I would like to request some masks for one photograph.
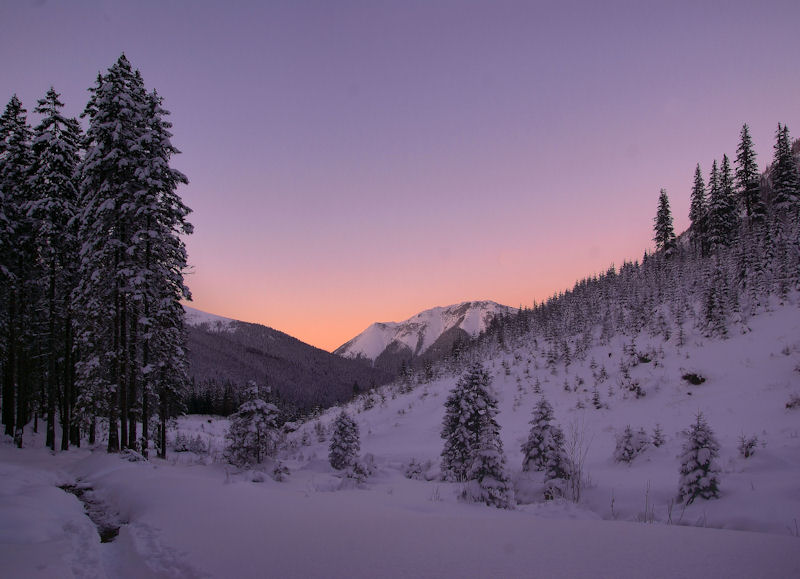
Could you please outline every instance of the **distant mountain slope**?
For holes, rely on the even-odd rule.
[[[355,384],[361,390],[388,382],[392,377],[387,373],[310,346],[284,333],[262,325],[232,320],[186,307],[186,323],[188,336],[190,375],[196,384],[211,382],[222,384],[231,382],[238,390],[252,380],[261,386],[268,386],[286,400],[302,408],[310,408],[316,405],[326,406],[349,399],[353,394]]]
[[[473,338],[486,328],[495,316],[516,312],[516,309],[501,305],[491,301],[473,301],[442,307],[436,307],[422,312],[402,322],[392,322],[374,323],[363,332],[334,351],[337,355],[369,362],[372,366],[396,373],[403,363],[407,364],[416,360],[439,359],[451,351],[454,343]]]

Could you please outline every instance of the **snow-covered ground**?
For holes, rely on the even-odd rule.
[[[647,393],[640,399],[620,387],[624,339],[591,350],[584,360],[550,371],[540,351],[522,349],[499,354],[488,363],[497,397],[508,471],[515,480],[520,504],[511,512],[458,501],[460,485],[437,480],[444,401],[457,378],[444,377],[401,394],[399,387],[388,387],[352,403],[347,409],[360,425],[362,455],[371,455],[377,470],[361,488],[355,488],[327,465],[327,441],[320,441],[313,421],[289,435],[282,459],[292,472],[285,482],[275,482],[267,472],[238,472],[220,460],[227,420],[211,417],[184,417],[177,426],[184,439],[201,439],[209,454],[171,453],[168,461],[131,462],[84,448],[50,456],[36,437],[21,451],[5,440],[0,446],[0,575],[12,577],[650,577],[800,577],[800,408],[788,409],[785,404],[800,391],[800,309],[790,304],[749,320],[751,333],[733,332],[728,340],[709,340],[691,332],[682,348],[642,335],[634,343],[642,359],[628,371]],[[527,435],[531,410],[538,399],[537,385],[555,408],[555,420],[567,431],[582,431],[588,452],[584,469],[588,480],[580,503],[541,501],[537,475],[521,475],[521,444]],[[720,441],[721,498],[684,506],[676,503],[682,431],[689,427],[700,410]],[[616,436],[628,424],[651,432],[658,423],[667,439],[662,447],[648,449],[629,465],[612,460]],[[73,484],[92,488],[92,497],[121,528],[114,542],[102,543],[76,497],[59,489],[58,485]],[[426,480],[410,480],[403,475],[411,459],[430,464]],[[754,456],[744,459],[736,449],[741,435],[759,438]],[[594,376],[604,367],[609,377],[598,386],[603,409],[592,407]],[[681,377],[689,372],[704,376],[705,382],[694,387]],[[319,417],[327,428],[338,409]]]

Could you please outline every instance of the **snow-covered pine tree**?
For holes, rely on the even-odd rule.
[[[85,389],[80,402],[89,414],[104,408],[109,418],[109,450],[138,445],[136,423],[141,420],[145,425],[142,443],[147,452],[151,400],[157,396],[160,421],[160,451],[165,453],[166,419],[174,414],[186,381],[186,355],[181,300],[190,296],[182,278],[186,265],[186,250],[179,235],[192,232],[186,220],[189,211],[174,192],[179,184],[187,182],[182,174],[169,167],[170,156],[177,152],[170,142],[169,124],[157,93],[146,93],[141,76],[122,55],[106,75],[99,77],[84,115],[89,117],[86,155],[81,167],[81,274],[76,294],[83,315],[79,321],[81,350],[86,356],[79,365],[79,378]]]
[[[544,495],[545,500],[551,500],[565,496],[567,490],[565,485],[572,477],[573,466],[570,461],[565,448],[565,437],[560,427],[553,425],[547,432],[543,441],[543,454],[545,458],[544,469],[544,480],[545,484]]]
[[[738,227],[738,218],[733,187],[733,179],[729,159],[724,154],[721,166],[714,179],[716,161],[712,169],[712,176],[710,180],[709,219],[709,242],[712,249],[728,246],[733,242],[733,238]]]
[[[740,134],[740,141],[737,151],[735,176],[738,190],[739,206],[743,208],[749,222],[759,221],[764,218],[766,211],[765,205],[761,197],[760,178],[756,157],[748,125],[743,124]]]
[[[480,502],[499,508],[510,509],[514,507],[513,490],[505,470],[505,456],[499,434],[499,426],[492,420],[482,432],[478,444],[477,450],[467,475],[468,484],[465,489],[465,498],[472,502]]]
[[[183,392],[188,381],[188,367],[185,344],[184,313],[180,300],[192,298],[184,282],[184,272],[187,267],[187,254],[181,235],[191,234],[193,229],[186,219],[190,211],[176,193],[177,185],[188,183],[187,177],[169,166],[171,156],[179,152],[171,143],[170,123],[165,119],[169,112],[162,107],[162,98],[154,91],[147,96],[147,115],[148,129],[140,142],[145,153],[145,159],[137,175],[144,187],[135,193],[140,208],[131,240],[134,250],[141,258],[135,264],[139,274],[135,276],[132,297],[142,305],[139,318],[143,385],[139,400],[130,392],[132,402],[140,404],[143,438],[142,442],[143,454],[147,455],[149,424],[151,413],[151,400],[158,399],[158,411],[162,440],[165,432],[167,419],[175,414],[183,400]],[[135,422],[131,421],[129,440],[135,439]],[[159,448],[164,450],[163,441]]]
[[[676,239],[673,226],[673,220],[666,190],[662,188],[660,191],[657,214],[654,220],[654,239],[657,251],[663,251],[667,257],[671,256],[674,252],[676,248]]]
[[[621,434],[617,436],[614,454],[614,460],[618,462],[623,462],[630,463],[650,445],[650,439],[646,432],[642,429],[638,431],[634,432],[629,424],[627,425]]]
[[[278,425],[279,413],[277,407],[259,398],[253,398],[240,406],[236,413],[231,415],[229,428],[226,437],[227,444],[225,454],[227,460],[232,464],[239,466],[259,464],[266,458],[274,455],[280,438],[280,433]]]
[[[555,426],[551,424],[553,417],[553,408],[543,396],[534,407],[532,419],[530,420],[531,427],[527,441],[522,446],[523,459],[522,470],[525,471],[535,470],[539,471],[544,470],[547,461],[545,441],[548,439],[549,433]]]
[[[28,182],[32,160],[31,143],[31,130],[27,122],[26,111],[15,94],[10,100],[0,118],[0,191],[2,195],[2,215],[3,241],[0,245],[0,324],[2,331],[2,385],[3,403],[2,420],[5,426],[5,433],[14,437],[17,445],[21,447],[23,429],[29,418],[29,399],[33,391],[31,369],[35,366],[30,363],[33,356],[34,305],[34,268],[36,264],[33,222],[29,215],[31,200],[31,190]]]
[[[489,390],[491,381],[488,373],[480,363],[476,361],[458,381],[445,403],[445,414],[441,435],[445,442],[441,455],[441,470],[445,480],[456,481],[467,481],[472,462],[477,454],[483,431],[496,423],[494,418],[497,413],[497,401]]]
[[[719,477],[720,471],[717,461],[719,446],[711,429],[706,422],[702,413],[697,413],[696,422],[691,426],[681,454],[680,478],[678,500],[690,504],[698,497],[705,499],[717,498],[719,494]]]
[[[360,450],[360,437],[358,424],[343,410],[337,417],[334,422],[329,447],[329,460],[331,467],[337,470],[342,470],[354,466],[357,462]]]
[[[46,445],[55,450],[55,424],[56,400],[61,399],[61,450],[69,448],[72,408],[74,404],[72,349],[71,294],[74,288],[77,256],[77,243],[73,219],[75,215],[78,196],[76,177],[76,169],[80,161],[80,126],[75,118],[66,118],[60,113],[63,106],[58,93],[51,87],[44,98],[38,101],[35,111],[43,117],[35,129],[32,148],[33,158],[30,181],[33,196],[30,211],[36,234],[37,251],[43,274],[39,279],[42,304],[38,310],[45,312],[47,343],[45,349],[47,380],[47,414]],[[62,382],[62,391],[57,393],[56,385]]]
[[[728,284],[723,265],[717,257],[707,283],[707,287],[704,298],[703,311],[704,318],[702,322],[707,336],[727,337],[728,293]]]
[[[790,210],[796,210],[800,204],[800,179],[797,166],[791,151],[791,141],[787,125],[779,124],[776,136],[776,143],[774,147],[774,156],[772,178],[773,196],[773,204],[777,212],[786,212]]]
[[[695,251],[699,250],[704,256],[706,252],[707,218],[707,207],[706,190],[700,166],[698,163],[695,172],[693,186],[690,198],[690,210],[689,214],[692,237],[692,241]]]
[[[104,403],[109,425],[108,451],[113,452],[128,446],[128,390],[139,379],[131,347],[131,322],[136,320],[138,304],[129,299],[136,271],[132,268],[131,235],[138,208],[134,194],[143,187],[136,174],[144,153],[140,143],[146,130],[145,90],[123,54],[104,76],[100,77],[83,115],[90,119],[86,137],[86,154],[80,169],[81,212],[79,236],[81,245],[79,281],[76,293],[80,313],[78,337],[83,358],[78,365],[78,379],[86,399],[90,394],[94,403]]]

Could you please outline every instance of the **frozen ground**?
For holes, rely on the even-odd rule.
[[[436,481],[443,403],[456,378],[445,377],[403,393],[393,386],[351,404],[349,410],[361,426],[362,454],[372,454],[377,471],[360,489],[348,484],[327,465],[327,441],[320,441],[313,421],[289,436],[283,459],[292,472],[285,482],[274,482],[267,472],[236,472],[219,460],[226,420],[209,417],[187,417],[178,421],[181,434],[202,440],[209,453],[171,453],[168,461],[132,462],[85,448],[51,456],[36,437],[21,451],[5,440],[0,446],[0,564],[3,576],[16,577],[776,577],[800,577],[800,409],[786,409],[786,402],[800,391],[800,310],[793,304],[749,320],[751,331],[720,342],[691,334],[681,349],[641,335],[634,346],[645,359],[629,369],[648,394],[638,399],[620,387],[624,341],[590,351],[585,360],[551,371],[544,362],[543,353],[531,348],[499,354],[489,363],[500,404],[499,417],[510,473],[516,480],[520,505],[512,512],[458,501],[459,485]],[[540,480],[520,475],[522,441],[536,400],[538,386],[555,408],[556,421],[569,432],[571,425],[584,432],[588,450],[585,468],[588,478],[581,504],[540,501]],[[721,499],[684,506],[675,504],[682,433],[701,410],[721,443]],[[629,465],[612,461],[615,436],[627,424],[650,431],[659,423],[666,437],[666,445],[646,451]],[[57,487],[75,483],[91,490],[92,499],[121,530],[115,541],[103,543],[77,498]],[[425,480],[409,480],[403,474],[410,459],[431,464]],[[592,407],[593,374],[605,366],[608,378],[597,387],[606,409]],[[744,459],[736,449],[741,434],[759,438],[754,456]],[[680,377],[691,371],[707,379],[694,387]],[[332,410],[318,420],[327,427],[336,413]]]

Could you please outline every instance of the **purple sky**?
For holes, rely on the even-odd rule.
[[[98,71],[105,71],[123,51],[173,113],[175,143],[183,152],[173,164],[188,175],[191,184],[181,190],[197,232],[187,240],[193,272],[188,279],[198,309],[272,326],[327,350],[337,347],[375,321],[401,320],[425,308],[472,299],[491,299],[510,305],[530,304],[625,259],[638,259],[652,244],[652,223],[661,186],[668,190],[678,232],[687,227],[688,199],[695,163],[707,173],[713,159],[734,155],[742,122],[749,122],[762,169],[770,161],[777,122],[787,123],[794,137],[800,136],[799,2],[559,2],[331,1],[311,2],[89,1],[67,2],[0,2],[0,99],[4,105],[15,91],[30,111],[52,83],[75,116],[82,110]]]

